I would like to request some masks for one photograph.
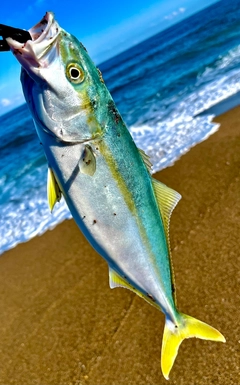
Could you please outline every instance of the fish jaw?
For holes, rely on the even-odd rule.
[[[51,12],[47,12],[40,22],[28,30],[33,40],[29,40],[25,43],[21,43],[9,37],[6,40],[11,50],[24,69],[36,80],[41,77],[41,73],[40,69],[48,68],[55,58],[58,53],[58,41],[61,34],[62,30],[54,18],[54,14]]]
[[[100,75],[88,56],[82,44],[73,36],[60,27],[54,18],[53,13],[47,12],[43,19],[37,24],[29,30],[29,32],[33,40],[28,40],[24,45],[10,38],[7,39],[10,48],[22,67],[21,79],[24,95],[36,123],[51,136],[56,136],[59,141],[71,143],[82,142],[101,136],[102,130],[96,118],[95,113],[98,107],[97,87],[95,78]],[[80,69],[83,81],[77,82],[70,82],[69,77],[69,64],[77,65]],[[104,85],[99,81],[100,86]]]

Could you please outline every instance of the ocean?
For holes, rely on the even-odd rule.
[[[178,158],[193,146],[205,139],[218,129],[218,125],[211,123],[214,116],[214,106],[238,93],[240,88],[240,1],[225,1],[219,2],[103,63],[99,65],[112,96],[138,147],[144,150],[151,158],[154,172],[173,164]],[[57,204],[51,214],[48,207],[46,190],[47,178],[47,164],[41,147],[27,106],[25,104],[0,117],[0,151],[1,157],[0,180],[0,254],[18,244],[55,227],[58,223],[72,216],[63,200]]]

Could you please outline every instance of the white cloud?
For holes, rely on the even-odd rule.
[[[172,13],[165,16],[164,17],[165,20],[171,20],[177,16],[181,13],[184,13],[186,10],[187,9],[182,7],[180,8],[176,11],[173,11]]]
[[[7,107],[7,106],[11,105],[12,101],[11,100],[6,98],[2,98],[0,102],[3,107]]]
[[[21,91],[17,92],[16,88],[15,86],[15,90],[16,94],[11,95],[11,91],[9,96],[7,97],[2,97],[2,95],[0,95],[0,116],[15,108],[24,103],[24,99],[23,95]]]

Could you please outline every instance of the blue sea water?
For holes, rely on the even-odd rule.
[[[217,3],[195,15],[137,45],[100,65],[103,76],[117,106],[138,146],[151,156],[154,172],[172,164],[184,153],[197,143],[205,139],[219,127],[211,122],[213,115],[205,114],[197,115],[240,91],[240,0],[230,2],[226,0]],[[71,216],[64,202],[57,204],[52,214],[49,211],[46,196],[47,164],[27,107],[24,105],[0,117],[0,154],[1,158],[0,177],[0,253],[53,227],[62,220]]]

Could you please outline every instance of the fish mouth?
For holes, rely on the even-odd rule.
[[[52,47],[56,46],[58,36],[59,36],[61,29],[56,21],[52,12],[47,12],[40,22],[28,30],[31,36],[32,40],[28,40],[24,43],[21,43],[11,38],[5,38],[11,50],[18,60],[25,68],[30,66],[39,68],[40,67],[45,67],[49,65],[50,56],[49,54]]]

